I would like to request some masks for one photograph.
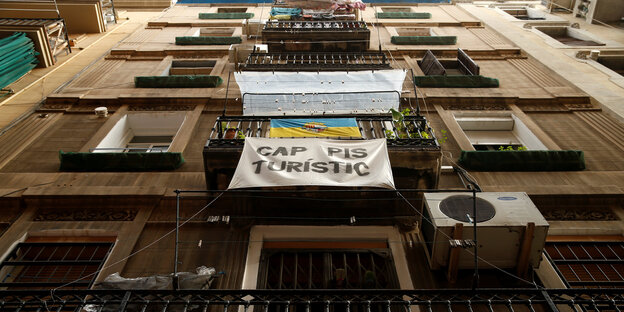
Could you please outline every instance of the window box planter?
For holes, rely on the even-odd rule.
[[[198,19],[250,19],[254,17],[254,13],[234,12],[230,13],[199,13],[198,17],[200,18]]]
[[[67,152],[59,151],[60,171],[94,171],[98,172],[115,171],[142,171],[165,170],[173,170],[179,168],[185,161],[181,153],[169,152],[153,152],[149,153],[139,152],[117,153],[91,153]]]
[[[213,88],[218,86],[223,82],[222,78],[218,76],[202,75],[171,75],[169,76],[139,76],[135,77],[135,87],[140,88]]]
[[[458,161],[459,165],[468,170],[481,171],[579,171],[585,169],[584,152],[576,150],[544,150],[522,151],[513,150],[515,151],[462,151]]]
[[[499,87],[499,83],[498,79],[477,75],[432,75],[428,76],[414,76],[414,82],[418,87],[433,88],[495,88]]]
[[[242,42],[241,36],[230,37],[218,36],[183,36],[181,37],[176,37],[175,42],[176,45],[223,45],[238,44]]]

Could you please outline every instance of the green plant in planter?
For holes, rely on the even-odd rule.
[[[515,148],[512,146],[506,146],[506,147],[501,145],[498,149],[500,151],[525,151],[528,149],[524,146],[520,146],[516,148]]]
[[[413,125],[411,124],[406,127],[404,121],[404,117],[410,115],[411,111],[408,107],[403,110],[398,111],[392,108],[388,111],[392,114],[393,121],[397,130],[398,134],[398,138],[403,139],[407,138],[411,138],[413,135],[417,135]],[[388,139],[388,132],[392,133],[392,137],[394,140],[395,136],[391,130],[386,130],[386,136]]]
[[[236,139],[245,139],[246,136],[245,135],[241,130],[238,130],[236,135]]]

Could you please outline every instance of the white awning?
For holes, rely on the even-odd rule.
[[[234,73],[242,95],[244,115],[304,115],[327,114],[356,114],[387,113],[390,108],[398,109],[403,84],[406,72],[402,70],[378,70],[380,71],[332,72],[250,72]]]

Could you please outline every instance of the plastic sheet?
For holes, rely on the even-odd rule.
[[[235,77],[241,91],[244,115],[287,115],[342,114],[346,113],[355,114],[387,113],[390,108],[398,109],[402,86],[405,80],[405,70],[381,70],[379,71],[330,72],[274,72],[249,72],[235,73]]]

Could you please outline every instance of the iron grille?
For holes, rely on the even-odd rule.
[[[260,277],[257,288],[268,289],[388,289],[398,288],[398,281],[390,253],[388,249],[374,250],[285,250],[263,249]]]
[[[550,260],[554,264],[559,275],[569,287],[620,287],[624,286],[624,242],[547,242],[545,250]]]
[[[624,289],[485,289],[469,290],[465,289],[397,290],[354,290],[335,289],[331,290],[181,290],[177,291],[155,290],[82,290],[0,291],[0,310],[17,312],[32,311],[89,311],[213,311],[231,312],[244,311],[268,311],[276,307],[286,309],[296,306],[302,306],[308,310],[315,305],[323,306],[323,311],[331,311],[341,306],[346,311],[350,311],[350,307],[358,305],[380,305],[385,307],[384,312],[397,308],[410,311],[415,308],[428,312],[437,311],[455,312],[453,311],[527,312],[542,311],[546,312],[567,311],[621,311],[624,307]]]
[[[316,53],[250,53],[243,68],[246,70],[261,71],[328,71],[351,70],[373,70],[390,69],[391,67],[384,53],[368,52],[334,53],[329,53],[320,52]]]
[[[404,146],[412,148],[438,149],[439,145],[433,134],[432,130],[423,116],[405,116],[403,122],[399,123],[390,116],[376,115],[359,115],[355,117],[363,139],[371,139],[386,138],[388,146],[393,147]],[[206,147],[243,147],[245,137],[269,137],[270,122],[272,117],[266,116],[219,116],[216,121],[211,131]],[[321,118],[342,118],[354,116],[325,115]],[[289,116],[289,118],[315,118],[312,116]],[[357,139],[355,138],[338,138],[342,139]]]
[[[286,31],[290,32],[295,31],[309,32],[326,31],[344,31],[367,30],[366,22],[360,21],[268,21],[265,25],[263,31]]]
[[[0,287],[16,288],[29,287],[38,288],[57,287],[76,280],[71,287],[78,288],[89,288],[96,277],[96,273],[102,266],[110,251],[113,244],[108,242],[25,242],[17,245],[0,265],[0,272],[4,272]]]

